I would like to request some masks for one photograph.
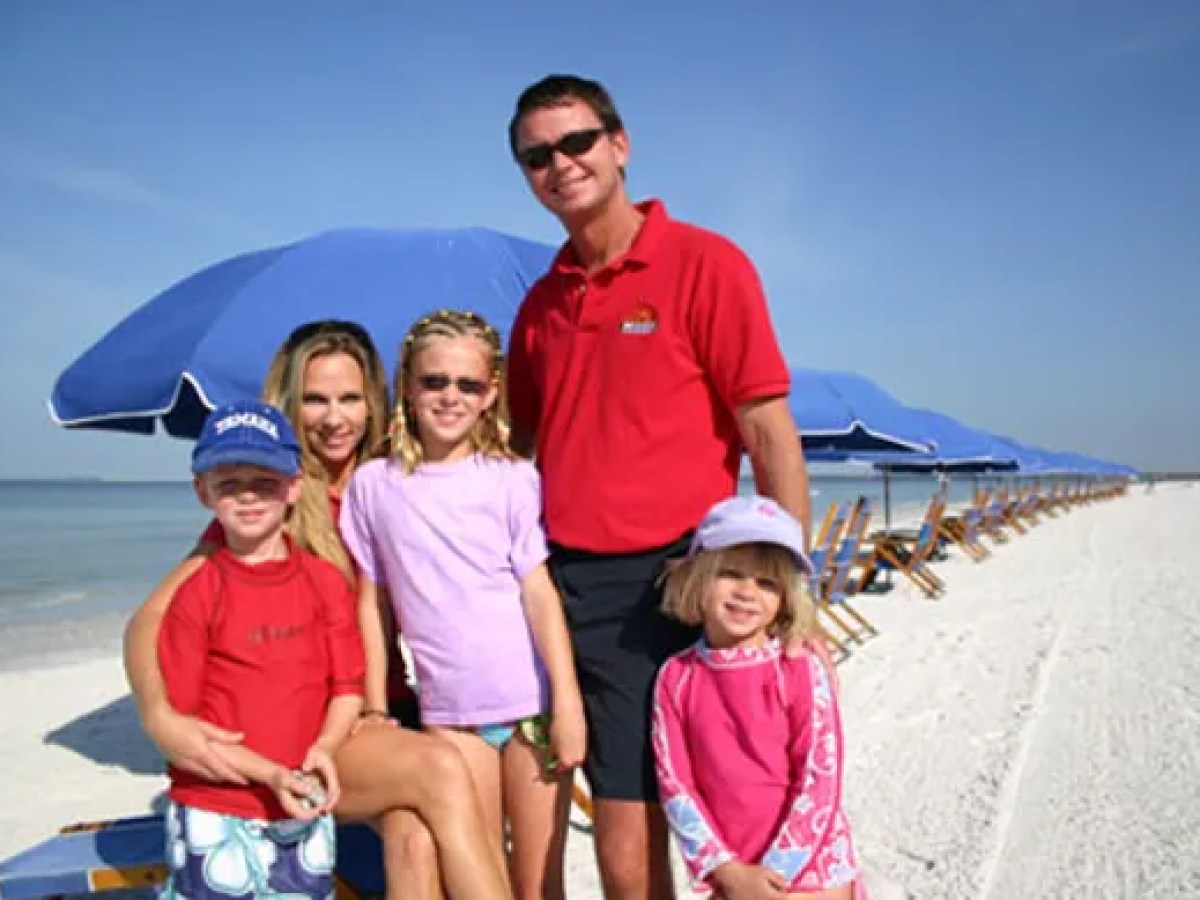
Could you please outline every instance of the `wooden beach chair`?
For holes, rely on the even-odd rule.
[[[1026,534],[1029,529],[1026,522],[1020,515],[1020,511],[1024,498],[1024,493],[1020,492],[1014,497],[1010,497],[1007,491],[1002,491],[998,497],[999,507],[999,520],[1002,525],[1011,529],[1018,534]]]
[[[847,503],[838,503],[830,505],[814,540],[813,547],[809,554],[813,569],[810,579],[810,584],[819,612],[824,612],[829,619],[829,609],[820,602],[820,586],[830,575],[833,552],[846,525]],[[845,658],[849,651],[845,644],[832,635],[823,624],[819,624],[823,638]]]
[[[897,571],[906,576],[930,599],[938,599],[945,592],[945,582],[927,565],[938,545],[938,528],[945,505],[945,497],[940,492],[932,498],[919,528],[915,536],[884,532],[872,536],[869,540],[869,549],[862,559],[863,571],[856,589],[861,592],[872,584],[880,572]]]
[[[944,541],[953,543],[961,549],[967,557],[977,563],[989,557],[991,552],[981,539],[981,525],[983,514],[977,503],[973,503],[957,515],[943,517],[938,526],[938,536]]]
[[[1023,502],[1018,512],[1019,516],[1031,527],[1040,524],[1045,498],[1038,484],[1033,484],[1026,489]]]
[[[1031,484],[1023,491],[1021,502],[1016,513],[1029,528],[1035,527],[1041,523],[1041,509],[1044,502],[1044,498],[1039,485]]]
[[[1064,489],[1062,484],[1053,484],[1046,494],[1042,506],[1042,510],[1046,515],[1057,518],[1065,508]]]
[[[1006,502],[1002,496],[1002,492],[998,490],[993,494],[984,489],[980,489],[976,495],[976,506],[981,510],[980,529],[998,543],[1007,543],[1009,537],[1004,530],[1003,510],[1006,506]]]
[[[850,580],[852,570],[860,563],[861,549],[872,514],[872,504],[868,497],[859,497],[853,508],[843,535],[827,566],[827,575],[817,586],[819,603],[826,613],[846,635],[848,639],[862,644],[866,638],[878,635],[878,629],[846,599],[851,592]],[[843,613],[855,623],[849,626],[842,618]]]

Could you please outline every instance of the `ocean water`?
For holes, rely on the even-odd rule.
[[[153,586],[193,546],[208,517],[195,499],[190,483],[0,482],[0,670],[110,652],[118,646],[123,621]]]
[[[155,585],[194,544],[208,517],[185,483],[26,482],[0,482],[0,669],[18,668],[116,652],[125,619]],[[876,498],[877,522],[882,525],[882,479],[878,477],[815,476],[812,480],[814,517],[819,519],[829,504],[866,494]],[[892,477],[890,490],[893,522],[918,515],[939,485],[935,477]],[[950,501],[968,500],[974,483],[969,479],[950,482]]]

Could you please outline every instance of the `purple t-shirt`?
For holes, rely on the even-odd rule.
[[[388,588],[400,630],[413,652],[423,722],[437,725],[486,725],[511,721],[548,710],[548,681],[531,636],[521,599],[520,581],[547,558],[548,551],[542,526],[540,479],[532,463],[474,455],[454,463],[422,464],[408,477],[389,460],[374,460],[358,468],[345,492],[340,520],[341,534],[365,577]]]

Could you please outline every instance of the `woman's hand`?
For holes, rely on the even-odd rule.
[[[365,729],[382,727],[387,728],[395,728],[400,727],[399,722],[388,713],[378,710],[372,710],[361,713],[351,728],[350,735],[354,735]]]
[[[180,714],[163,701],[146,714],[143,723],[145,731],[171,764],[208,781],[244,785],[248,781],[221,756],[221,744],[234,744],[242,742],[243,734],[222,728],[195,717]]]

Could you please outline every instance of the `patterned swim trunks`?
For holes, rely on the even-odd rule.
[[[335,860],[335,828],[332,816],[326,815],[311,821],[290,820],[260,821],[170,803],[165,815],[168,878],[159,896],[164,900],[218,900],[278,897],[286,894],[325,900],[333,896],[333,871]]]

